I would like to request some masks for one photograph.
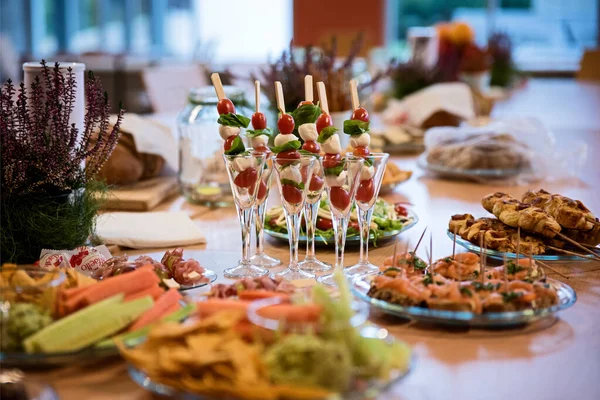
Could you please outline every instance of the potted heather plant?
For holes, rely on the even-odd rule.
[[[90,71],[85,87],[85,115],[83,133],[68,121],[74,108],[76,84],[73,72],[70,68],[63,75],[57,62],[52,69],[43,60],[41,76],[36,77],[28,89],[22,82],[18,91],[9,80],[0,91],[0,137],[2,174],[1,179],[1,262],[31,263],[37,260],[42,248],[69,249],[85,244],[94,232],[96,216],[106,187],[96,180],[96,176],[112,152],[119,138],[119,128],[124,110],[120,107],[117,123],[109,129],[110,105],[99,79]]]

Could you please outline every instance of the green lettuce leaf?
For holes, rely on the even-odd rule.
[[[229,113],[227,114],[220,115],[217,121],[219,124],[227,126],[247,128],[250,122],[250,119],[242,115]]]

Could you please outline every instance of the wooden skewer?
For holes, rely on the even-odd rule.
[[[305,91],[305,100],[308,101],[313,102],[314,99],[313,94],[313,79],[312,75],[306,75],[304,79]]]
[[[356,79],[352,79],[349,83],[350,83],[350,89],[352,106],[353,110],[355,110],[360,107],[359,100],[357,87],[357,83]]]
[[[414,254],[416,254],[418,248],[423,238],[426,231],[427,231],[427,227],[426,226],[420,237],[418,242],[413,251]]]
[[[546,246],[547,248],[555,251],[560,252],[578,257],[582,258],[587,259],[586,255],[570,251],[562,249],[552,246]]]
[[[597,245],[592,245],[584,244],[580,244],[583,246],[587,247],[588,249],[600,251],[600,247],[597,247]]]
[[[321,106],[322,109],[325,114],[329,114],[329,111],[327,99],[325,84],[322,82],[318,82],[317,85],[317,89]]]
[[[570,238],[559,232],[556,234],[563,239],[567,241],[577,247],[592,255],[598,260],[600,260],[600,255],[592,251]]]
[[[260,112],[260,82],[257,80],[256,79],[254,83],[255,89],[255,109],[257,113]]]
[[[433,254],[432,236],[432,232],[430,232],[430,245],[429,249],[430,249],[428,256],[432,279],[433,279],[434,270],[433,269],[433,264],[432,260]]]
[[[278,109],[282,114],[286,114],[284,99],[283,91],[281,82],[277,81],[275,83],[275,88],[276,100]]]
[[[215,91],[219,100],[226,98],[222,83],[220,77],[221,76],[217,73],[213,73],[212,75],[211,73],[211,80],[215,89]]]
[[[549,266],[549,265],[538,260],[536,260],[536,262],[545,268],[552,271],[553,272],[566,279],[569,279],[569,277],[555,269]],[[533,260],[532,257],[531,253],[530,256],[530,260]],[[530,262],[531,264],[531,261]]]

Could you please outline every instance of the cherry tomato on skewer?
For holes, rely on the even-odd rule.
[[[331,187],[330,192],[330,198],[331,204],[335,207],[340,210],[345,210],[350,204],[350,196],[348,192],[342,187]]]
[[[278,128],[281,134],[290,134],[293,132],[294,128],[294,121],[293,117],[289,114],[282,114],[277,123]]]
[[[323,187],[324,181],[321,177],[314,175],[313,175],[309,186],[309,190],[312,191],[318,191],[322,189]]]
[[[340,163],[341,159],[341,155],[339,154],[325,154],[323,157],[323,167],[326,168],[333,168],[337,166]]]
[[[260,180],[262,181],[259,184],[257,196],[257,200],[261,201],[265,199],[267,194],[267,186],[264,181]],[[253,185],[250,189],[250,195],[254,194],[254,187]]]
[[[366,180],[360,181],[359,186],[357,190],[356,196],[356,200],[365,203],[367,203],[373,198],[375,190],[373,179],[368,179]]]
[[[234,184],[239,187],[244,188],[252,188],[255,184],[258,177],[257,169],[253,168],[248,168],[239,173],[234,179]]]
[[[367,157],[370,155],[370,151],[368,147],[364,146],[358,146],[354,149],[353,154],[356,156],[363,157]]]
[[[332,126],[333,122],[332,117],[328,114],[322,113],[318,118],[316,122],[317,133],[318,132],[320,133],[325,127]]]
[[[237,135],[232,135],[227,138],[224,143],[224,149],[225,151],[229,151],[231,148],[233,141],[239,136]]]
[[[266,118],[264,114],[259,112],[255,112],[252,116],[251,123],[252,121],[252,125],[255,130],[265,129],[267,126]]]
[[[277,162],[281,165],[285,165],[289,164],[293,162],[293,160],[299,160],[301,157],[298,151],[294,150],[287,150],[281,152],[277,154]]]
[[[369,116],[368,112],[364,107],[360,107],[353,111],[351,118],[353,120],[359,120],[365,122],[369,122]]]
[[[317,217],[316,226],[318,229],[322,230],[326,230],[333,229],[333,221],[330,219],[319,217]]]
[[[218,101],[217,107],[218,113],[221,115],[230,113],[235,114],[235,107],[231,100],[226,98],[224,98]]]
[[[310,152],[315,154],[319,154],[321,150],[320,145],[315,141],[307,141],[303,144],[302,149]]]
[[[303,101],[299,103],[298,108],[299,108],[304,105],[311,105],[314,103],[310,101]]]
[[[302,191],[293,185],[285,184],[281,187],[283,198],[288,202],[292,204],[297,204],[301,202],[302,202]]]

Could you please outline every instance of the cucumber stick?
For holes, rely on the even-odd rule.
[[[123,295],[120,294],[92,305],[50,325],[41,331],[26,339],[24,343],[25,349],[29,352],[42,352],[47,353],[73,351],[82,349],[94,343],[123,329],[143,313],[152,307],[153,303],[152,297],[148,296],[132,301],[123,303]]]

